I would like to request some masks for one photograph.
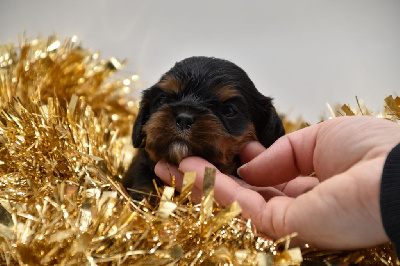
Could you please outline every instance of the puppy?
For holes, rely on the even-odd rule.
[[[133,160],[123,180],[123,185],[134,199],[139,200],[146,196],[137,191],[150,192],[155,192],[153,178],[161,185],[160,179],[154,174],[154,166],[160,160],[164,160],[168,163],[178,165],[183,158],[190,156],[199,156],[212,163],[223,173],[236,175],[236,170],[241,164],[238,154],[245,144],[253,140],[258,140],[267,148],[285,133],[282,123],[272,103],[272,99],[264,96],[258,91],[244,70],[229,61],[207,57],[191,57],[177,63],[166,73],[162,76],[159,82],[143,92],[138,115],[133,127],[132,139],[134,147],[139,148],[138,154]]]

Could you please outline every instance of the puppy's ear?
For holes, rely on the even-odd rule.
[[[149,117],[150,110],[149,103],[147,99],[143,98],[140,104],[139,112],[134,124],[132,134],[132,142],[134,147],[136,148],[140,147],[145,137],[145,133],[142,130],[143,125],[145,125]]]
[[[254,105],[252,106],[251,113],[256,130],[256,134],[261,144],[267,148],[273,144],[276,140],[285,134],[285,131],[282,122],[273,105],[272,104],[272,99],[264,96],[260,94],[254,100]]]

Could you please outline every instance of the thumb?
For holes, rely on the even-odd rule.
[[[313,160],[314,152],[316,144],[317,134],[321,124],[317,124],[292,133],[284,136],[279,139],[271,146],[267,149],[263,151],[253,159],[238,169],[238,173],[240,177],[251,185],[262,186],[273,186],[287,182],[300,175],[306,175],[314,171]]]

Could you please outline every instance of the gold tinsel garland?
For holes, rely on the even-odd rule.
[[[173,198],[173,188],[160,189],[160,205],[154,209],[145,201],[137,202],[132,201],[118,182],[135,152],[130,143],[130,131],[137,112],[137,100],[129,96],[138,83],[137,74],[126,79],[109,79],[124,64],[116,59],[102,60],[99,55],[79,46],[75,36],[63,42],[52,36],[47,39],[23,40],[17,48],[12,44],[0,46],[0,264],[60,264],[65,265],[88,264],[133,264],[137,265],[172,264],[186,265],[211,264],[299,264],[302,259],[298,249],[288,250],[285,246],[290,238],[274,241],[257,234],[248,222],[239,219],[240,207],[235,203],[224,209],[213,205],[213,172],[208,170],[201,204],[196,205],[190,201],[190,192],[194,178],[193,172],[185,174],[185,189],[179,197]],[[390,265],[398,263],[391,243],[383,246],[358,251],[330,252],[302,249],[304,260],[367,264],[382,263]],[[385,113],[380,115],[398,122],[400,117],[400,98],[387,97]],[[284,119],[285,127],[291,132],[307,125],[299,120],[294,122]],[[347,115],[356,114],[347,105],[339,109]],[[359,107],[358,112],[367,113],[367,109]]]

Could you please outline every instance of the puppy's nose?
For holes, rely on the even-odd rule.
[[[195,120],[194,116],[190,114],[186,113],[179,113],[176,117],[176,125],[182,130],[186,130],[190,129]]]

